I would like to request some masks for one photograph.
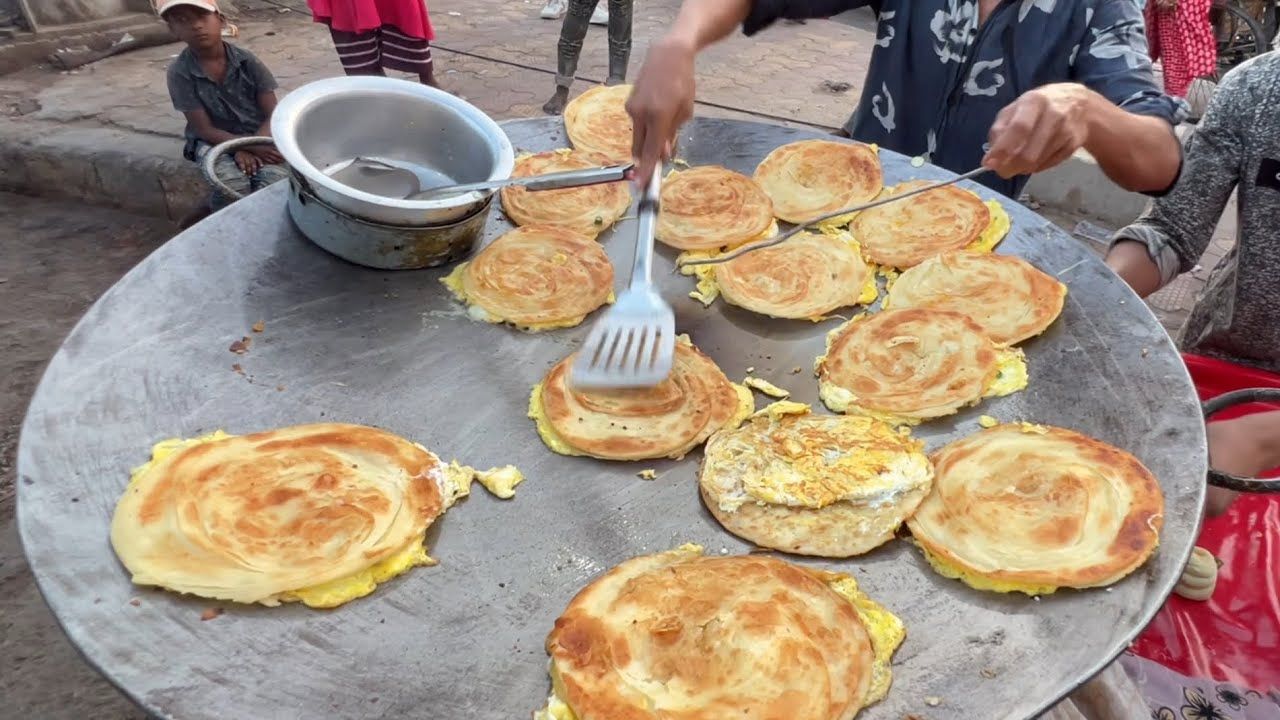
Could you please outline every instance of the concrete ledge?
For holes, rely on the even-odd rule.
[[[1121,227],[1133,221],[1143,212],[1149,199],[1143,195],[1124,190],[1107,178],[1091,155],[1081,150],[1061,165],[1050,170],[1034,175],[1027,184],[1025,192],[1041,204],[1073,213],[1081,213],[1096,218],[1113,227]]]
[[[82,128],[38,122],[19,122],[0,120],[0,189],[24,194],[75,200],[135,213],[180,220],[207,199],[209,190],[196,165],[183,159],[179,139],[101,128]]]

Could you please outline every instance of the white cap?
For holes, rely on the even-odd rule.
[[[220,11],[216,0],[152,0],[157,14],[163,16],[165,12],[178,6],[185,5],[195,7],[210,12],[219,13]]]

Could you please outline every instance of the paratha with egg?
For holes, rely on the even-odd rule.
[[[876,147],[858,143],[823,140],[804,140],[783,145],[773,150],[757,167],[753,177],[772,202],[775,216],[787,222],[801,224],[827,214],[875,200],[883,188],[882,172]]]
[[[885,306],[894,308],[927,307],[958,311],[972,319],[997,343],[1012,345],[1040,334],[1052,324],[1063,310],[1067,287],[1021,258],[998,254],[957,251],[933,257],[905,271],[891,284]]]
[[[838,308],[874,302],[878,295],[874,267],[865,262],[857,243],[848,232],[801,232],[780,245],[755,251],[718,265],[692,266],[686,268],[699,278],[695,298],[708,304],[721,295],[728,303],[765,315],[779,318],[821,320]]]
[[[1131,454],[1074,431],[1030,424],[1003,424],[950,443],[931,455],[936,472],[933,490],[907,524],[935,570],[978,589],[1041,595],[1062,587],[1085,588],[1113,584],[1143,564],[1155,550],[1162,525],[1164,502],[1160,486],[1151,473]]]
[[[546,709],[535,715],[536,720],[651,720],[657,718],[700,720],[751,718],[755,720],[851,720],[863,708],[885,697],[891,683],[891,658],[906,635],[902,622],[859,590],[852,576],[801,567],[766,556],[706,557],[697,545],[686,545],[674,550],[627,560],[594,580],[574,597],[546,639],[553,693]]]
[[[594,237],[608,228],[625,215],[631,204],[631,196],[625,181],[566,189],[531,191],[519,186],[508,186],[499,191],[504,212],[518,225],[557,226]],[[531,177],[555,173],[596,168],[601,164],[592,157],[576,150],[561,149],[522,156],[516,160],[511,177]]]
[[[502,235],[467,262],[460,263],[450,274],[441,280],[461,302],[467,304],[471,318],[492,323],[506,322],[532,331],[577,326],[592,311],[613,300],[613,267],[602,246],[590,237],[565,228],[552,226],[522,226]]]
[[[954,413],[987,397],[1008,395],[1027,386],[1027,371],[1022,351],[995,344],[974,321],[957,312],[924,308],[888,309],[874,314],[858,316],[828,334],[826,354],[817,360],[821,400],[834,412],[863,414],[896,423],[913,424]]]
[[[633,460],[682,457],[722,427],[735,425],[752,412],[754,401],[749,389],[731,382],[713,361],[694,348],[683,335],[675,344],[673,367],[670,376],[654,388],[578,391],[569,386],[569,373],[574,354],[557,364],[532,391],[528,415],[535,421],[539,435],[549,448],[560,454],[587,456],[610,460]]]
[[[737,428],[719,431],[708,441],[699,477],[700,494],[711,513],[728,531],[759,546],[797,554],[830,557],[847,557],[864,553],[892,539],[903,521],[912,514],[930,490],[933,471],[920,442],[880,421],[869,417],[809,414],[809,406],[799,403],[777,403],[777,411],[767,407]]]
[[[376,427],[314,423],[236,437],[219,433],[191,440],[173,440],[156,445],[152,460],[136,470],[114,512],[110,542],[135,583],[216,599],[272,606],[296,600],[314,607],[332,607],[369,593],[378,584],[413,567],[432,563],[423,545],[426,530],[466,489],[475,472],[469,468],[448,469],[432,451]]]
[[[659,217],[656,224],[655,236],[658,241],[681,250],[716,250],[734,247],[772,235],[776,230],[772,204],[766,194],[751,178],[718,166],[700,166],[681,171],[673,171],[664,179],[661,190]]]
[[[575,149],[592,156],[607,164],[623,164],[631,161],[633,132],[631,119],[624,107],[632,91],[632,85],[621,85],[592,87],[568,103],[563,114],[566,132]]]
[[[910,268],[936,255],[965,248],[989,252],[1004,238],[1011,226],[1009,216],[997,201],[983,202],[974,192],[951,185],[860,212],[850,223],[849,227],[870,261],[883,266],[899,269]],[[884,190],[884,195],[891,195],[927,185],[928,181],[909,181]]]

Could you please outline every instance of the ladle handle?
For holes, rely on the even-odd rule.
[[[248,146],[274,145],[274,139],[264,136],[254,136],[233,139],[216,145],[207,152],[202,160],[201,167],[205,180],[220,193],[226,197],[236,200],[242,199],[244,195],[229,186],[218,177],[215,171],[216,162],[221,156]]]
[[[632,164],[566,171],[528,177],[510,178],[427,189],[408,196],[407,200],[421,200],[439,196],[455,195],[470,192],[484,192],[511,186],[523,187],[531,191],[539,191],[581,187],[623,181],[634,166]]]
[[[1252,388],[1225,393],[1202,403],[1202,411],[1206,421],[1216,414],[1230,407],[1251,402],[1280,402],[1280,389],[1272,388]],[[1280,479],[1243,478],[1211,469],[1208,474],[1208,484],[1236,491],[1251,493],[1273,493],[1280,492]]]

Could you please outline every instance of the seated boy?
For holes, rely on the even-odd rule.
[[[276,81],[268,69],[250,52],[224,41],[222,34],[224,19],[218,9],[217,0],[156,0],[156,9],[174,35],[188,45],[169,67],[167,75],[168,88],[174,107],[186,117],[184,157],[198,162],[213,146],[238,137],[270,135],[270,119],[276,105]],[[288,176],[282,158],[273,147],[264,145],[247,148],[219,159],[215,167],[216,175],[229,186],[245,195]],[[233,201],[216,190],[209,201],[212,210],[219,210]]]

